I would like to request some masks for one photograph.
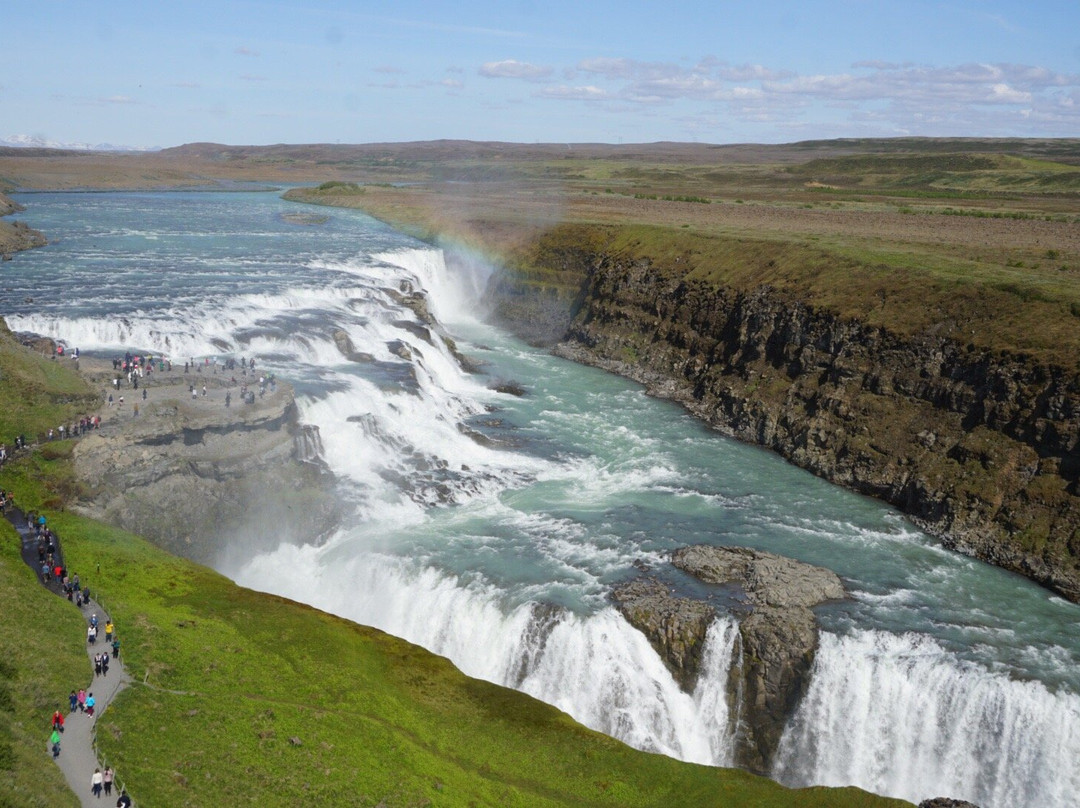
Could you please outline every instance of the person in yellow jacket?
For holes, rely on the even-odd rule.
[[[111,642],[114,629],[113,623],[111,619],[106,622],[105,626],[105,630],[106,636],[105,638],[107,643]]]

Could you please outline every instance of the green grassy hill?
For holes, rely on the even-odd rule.
[[[465,806],[901,806],[855,789],[792,791],[747,773],[691,765],[637,751],[583,727],[555,709],[520,693],[465,677],[446,660],[376,630],[359,626],[294,602],[244,589],[206,568],[166,554],[140,538],[63,512],[63,501],[71,484],[65,443],[55,443],[0,470],[0,483],[24,508],[44,507],[63,540],[69,562],[115,618],[126,664],[135,681],[103,715],[96,730],[99,746],[140,804],[170,806],[248,805]],[[0,806],[76,805],[45,749],[47,718],[71,689],[91,678],[83,649],[85,627],[77,610],[46,592],[19,559],[15,532],[0,521],[0,593],[7,598],[7,621],[0,645]],[[62,366],[17,347],[6,330],[0,334],[0,435],[35,434],[63,415],[81,411],[90,392]]]

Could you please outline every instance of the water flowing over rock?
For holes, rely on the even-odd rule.
[[[805,692],[818,643],[818,627],[810,607],[826,601],[846,596],[840,578],[830,571],[770,553],[743,548],[699,545],[679,549],[672,554],[672,565],[707,583],[737,586],[743,594],[749,611],[739,622],[742,662],[729,678],[729,697],[737,724],[736,763],[758,773],[768,773],[786,723]],[[717,614],[714,606],[700,599],[678,596],[655,578],[643,577],[622,585],[613,591],[613,598],[625,618],[647,636],[684,689],[691,692],[698,675],[708,627]]]
[[[627,620],[645,634],[685,691],[691,692],[698,677],[708,627],[717,615],[715,609],[704,601],[672,596],[664,584],[654,578],[638,578],[616,588],[613,593],[614,600]]]
[[[361,352],[357,350],[348,334],[343,329],[335,329],[332,336],[336,346],[343,356],[350,361],[360,363],[369,363],[374,361],[374,356],[366,352]]]

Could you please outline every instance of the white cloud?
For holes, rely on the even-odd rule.
[[[533,94],[538,97],[571,100],[602,100],[608,97],[607,92],[599,87],[589,85],[585,86],[573,86],[562,85],[551,87],[547,87]]]
[[[439,82],[440,85],[451,89],[461,89],[464,85],[461,80],[450,78],[446,78]]]
[[[1032,99],[1032,94],[1028,92],[1017,91],[1005,83],[997,83],[991,88],[993,100],[1005,103],[1030,103]]]
[[[635,61],[623,58],[608,58],[598,57],[581,60],[576,67],[583,71],[601,74],[611,78],[620,78],[627,79],[633,77]]]
[[[775,70],[756,64],[747,64],[739,66],[721,66],[717,71],[718,77],[727,81],[738,83],[756,81],[785,79],[794,75],[791,71],[781,70]]]
[[[727,121],[782,126],[792,132],[807,130],[885,134],[966,134],[1008,135],[1020,133],[1070,135],[1080,130],[1080,75],[1058,72],[1041,66],[1004,63],[973,63],[939,66],[877,60],[857,61],[848,70],[802,75],[767,64],[732,65],[716,57],[706,56],[693,64],[606,57],[585,58],[559,71],[567,81],[540,89],[532,97],[591,103],[606,112],[637,110],[639,115],[655,114],[648,110],[678,104],[698,122],[717,115]],[[515,62],[485,64],[483,74],[525,77],[531,67]],[[547,78],[549,70],[544,68],[533,76]]]
[[[243,46],[240,46],[234,49],[234,54],[242,56],[256,58],[260,56],[259,52]]]
[[[514,78],[529,81],[544,81],[552,75],[554,69],[549,66],[542,66],[510,59],[501,61],[484,63],[479,69],[479,75],[490,78]]]
[[[609,79],[629,79],[643,81],[677,77],[688,72],[683,68],[673,63],[653,62],[644,62],[630,59],[618,58],[605,58],[601,57],[581,60],[577,65],[577,69],[586,72],[602,75]]]

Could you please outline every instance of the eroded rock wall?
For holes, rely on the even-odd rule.
[[[252,405],[238,403],[230,408],[173,398],[147,402],[137,417],[108,408],[103,428],[80,439],[72,455],[85,495],[76,508],[85,514],[143,535],[166,549],[190,559],[220,567],[236,566],[252,553],[272,548],[283,542],[313,542],[335,525],[339,516],[330,473],[309,458],[312,437],[298,425],[290,387],[279,385],[276,393]]]
[[[1080,602],[1080,380],[1076,373],[1022,356],[996,353],[929,334],[907,337],[816,309],[766,286],[743,292],[654,266],[647,256],[579,255],[584,286],[557,353],[643,381],[654,394],[674,399],[723,432],[766,447],[824,478],[895,505],[951,547],[1025,575]]]

